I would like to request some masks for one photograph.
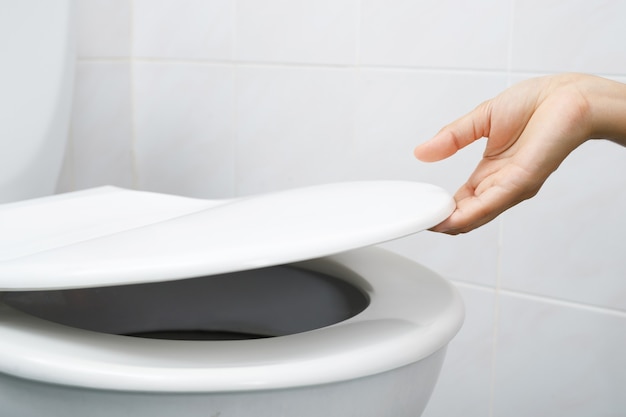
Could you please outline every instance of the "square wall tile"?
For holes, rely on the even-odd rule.
[[[439,379],[432,396],[422,417],[449,417],[453,416],[474,417],[482,417],[489,416],[490,408],[494,322],[494,311],[495,293],[491,290],[486,290],[464,286],[458,287],[465,303],[466,311],[465,323],[455,338],[449,343],[446,356]]]
[[[358,0],[266,0],[261,2],[256,0],[239,0],[237,4],[236,43],[236,58],[243,61],[296,63],[335,64],[355,64],[357,47]]]
[[[130,0],[76,0],[77,39],[77,53],[79,57],[108,57],[130,57],[130,49],[131,23],[130,19],[131,11]]]
[[[233,196],[234,162],[234,70],[227,66],[166,63],[136,63],[134,70],[135,81],[136,153],[140,189],[204,198],[221,198]]]
[[[626,408],[626,357],[623,350],[626,345],[626,315],[574,307],[521,297],[511,294],[501,296],[495,366],[494,417],[548,417],[557,416],[580,417],[596,416],[601,417],[622,417]]]
[[[438,67],[472,69],[506,69],[508,64],[508,44],[510,28],[511,0],[477,0],[470,2],[459,0],[418,1],[410,0],[363,0],[361,14],[360,63],[366,65],[391,66],[413,66],[425,68],[434,68]]]
[[[67,151],[66,163],[71,168],[71,183],[74,190],[104,185],[115,185],[123,187],[133,187],[132,133],[131,118],[130,64],[122,62],[82,62],[77,65],[71,132],[70,146]],[[67,161],[67,157],[71,157],[71,162]]]
[[[237,101],[237,187],[239,195],[349,179],[352,161],[350,153],[353,133],[356,81],[353,70],[329,69],[239,67],[237,71],[238,96]]]
[[[224,60],[232,58],[234,37],[235,0],[133,0],[133,54],[138,57],[191,59],[209,59]]]
[[[626,26],[623,19],[626,14],[626,2],[611,0],[588,1],[580,0],[569,1],[561,0],[527,0],[515,2],[512,51],[512,69],[519,71],[571,71],[622,74],[626,73],[626,58],[622,40],[626,38]]]

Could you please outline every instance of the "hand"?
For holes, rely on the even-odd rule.
[[[483,137],[487,138],[486,148],[482,159],[468,180],[454,195],[457,207],[450,217],[431,230],[452,234],[468,232],[490,221],[509,208],[535,195],[549,176],[574,149],[590,138],[606,137],[626,145],[626,85],[594,76],[578,74],[564,74],[527,80],[510,88],[494,98],[483,103],[468,114],[445,127],[431,139],[415,148],[415,156],[425,162],[439,161],[453,155],[458,150]]]

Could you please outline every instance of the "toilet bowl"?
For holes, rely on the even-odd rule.
[[[434,386],[449,342],[463,323],[463,305],[455,289],[443,278],[414,262],[374,246],[378,243],[423,230],[443,220],[455,207],[450,195],[432,185],[398,181],[380,181],[328,184],[230,200],[206,200],[106,187],[50,196],[61,166],[70,111],[73,59],[72,5],[70,0],[0,0],[0,57],[3,61],[0,102],[0,267],[0,415],[13,417],[68,416],[200,416],[204,417],[419,416]]]
[[[457,292],[447,281],[415,262],[370,245],[419,230],[446,218],[452,206],[450,197],[435,186],[409,182],[383,181],[330,184],[225,201],[209,201],[107,187],[0,205],[0,218],[5,232],[0,239],[0,401],[14,415],[35,415],[45,409],[48,415],[123,415],[130,409],[136,415],[147,415],[314,416],[413,416],[420,415],[435,384],[447,344],[462,325],[463,307]]]
[[[59,306],[52,300],[28,313],[18,310],[34,300],[41,301],[42,294],[6,301],[1,306],[2,368],[0,375],[0,402],[8,416],[52,415],[126,416],[304,416],[420,416],[434,387],[445,353],[445,340],[450,339],[458,327],[459,306],[450,301],[454,292],[432,273],[380,249],[369,248],[307,263],[305,270],[344,270],[332,277],[359,279],[358,290],[368,286],[369,305],[364,311],[345,321],[300,333],[291,333],[308,327],[311,310],[295,313],[296,327],[276,325],[271,314],[259,319],[254,314],[260,306],[245,306],[244,310],[250,315],[233,323],[237,333],[288,334],[284,336],[211,341],[152,339],[112,335],[118,325],[125,334],[155,330],[149,320],[164,307],[159,303],[144,309],[147,323],[130,315],[130,323],[113,311],[106,310],[92,316],[94,305],[101,307],[117,295],[124,297],[126,291],[115,288],[103,298],[96,293],[83,297],[81,291],[49,295],[55,301],[61,298],[81,298],[88,317],[69,319],[72,325],[90,328],[106,327],[107,333],[51,323],[47,314],[57,317]],[[212,289],[210,279],[193,282],[178,281],[171,286],[144,289],[152,296],[158,298],[159,290],[183,294]],[[421,325],[406,320],[401,313],[414,302],[422,305]],[[182,298],[167,303],[170,309],[186,305]],[[194,316],[177,318],[185,330],[185,321],[198,319]],[[82,308],[73,303],[67,310],[80,314]],[[288,313],[294,305],[278,305]],[[322,311],[334,304],[324,301]],[[286,318],[277,312],[278,323]],[[174,320],[166,329],[176,329]],[[360,274],[360,268],[366,268],[368,273]],[[142,293],[142,287],[129,290]]]

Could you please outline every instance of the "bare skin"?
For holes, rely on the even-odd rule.
[[[626,146],[626,85],[599,77],[581,74],[562,74],[527,80],[511,87],[492,99],[481,104],[471,112],[440,130],[433,138],[417,147],[414,152],[418,159],[425,162],[434,162],[447,158],[466,146],[483,137],[487,138],[486,148],[483,157],[468,180],[454,195],[457,207],[450,217],[431,230],[451,234],[465,233],[483,225],[511,207],[535,195],[547,179],[573,150],[589,139],[605,138]]]

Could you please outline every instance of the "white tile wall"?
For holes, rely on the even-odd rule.
[[[535,416],[541,417],[558,416],[585,417],[592,416],[623,417],[626,406],[626,358],[623,353],[626,345],[626,314],[600,311],[553,303],[548,300],[538,300],[507,293],[500,299],[498,334],[498,343],[495,354],[494,416],[520,417]]]
[[[626,15],[626,3],[619,0],[601,0],[592,2],[581,0],[568,1],[558,0],[526,0],[515,2],[513,41],[513,69],[523,71],[566,71],[597,72],[611,74],[624,74],[626,66],[626,54],[622,53],[624,34],[623,16]]]
[[[433,182],[453,191],[461,185],[481,156],[482,146],[479,142],[445,162],[423,165],[412,158],[412,146],[432,136],[440,127],[520,78],[557,71],[590,71],[626,81],[625,24],[626,3],[618,0],[587,1],[439,0],[296,0],[77,0],[80,35],[75,111],[60,191],[106,183],[208,198],[223,197],[320,182],[359,179],[397,178]],[[626,258],[621,255],[621,236],[626,229],[624,185],[625,150],[611,143],[587,143],[570,157],[537,196],[479,230],[459,238],[427,233],[385,244],[457,281],[467,305],[467,323],[452,344],[439,383],[425,416],[623,416],[626,369],[622,353],[626,347]]]
[[[413,157],[413,148],[436,133],[442,126],[475,107],[479,103],[495,95],[507,86],[507,77],[503,74],[461,72],[453,73],[431,71],[383,70],[362,68],[358,74],[359,86],[355,131],[355,169],[360,178],[376,178],[410,179],[433,182],[453,192],[465,181],[466,177],[473,169],[482,150],[481,145],[477,144],[456,155],[453,159],[437,164],[423,164]]]
[[[235,121],[234,100],[234,71],[230,66],[216,65],[189,65],[174,63],[141,62],[134,64],[135,89],[134,93],[135,133],[135,151],[137,163],[139,187],[153,191],[209,198],[221,198],[232,197],[234,190],[234,125]]]
[[[102,185],[114,185],[131,188],[134,184],[134,173],[132,165],[132,134],[130,98],[130,67],[128,62],[99,62],[87,61],[78,63],[77,67],[74,100],[74,115],[72,119],[70,149],[72,157],[72,181],[74,189],[79,189]]]
[[[358,0],[265,0],[261,2],[256,0],[238,0],[236,19],[236,59],[244,61],[306,63],[315,64],[355,64],[357,49]]]
[[[132,48],[134,56],[140,57],[163,58],[190,60],[206,59],[223,60],[231,59],[233,55],[235,4],[235,0],[133,0],[133,27]]]
[[[411,66],[431,68],[453,68],[506,69],[509,55],[510,17],[512,0],[477,0],[469,2],[461,0],[416,1],[411,0],[362,0],[361,5],[360,63],[368,65],[391,66]]]
[[[352,164],[346,162],[351,156],[355,106],[356,82],[353,70],[310,68],[271,68],[250,66],[237,69],[237,185],[239,194],[248,194],[305,185],[349,179]]]
[[[77,52],[80,57],[130,57],[130,22],[131,10],[129,6],[129,0],[76,0],[76,17],[78,29],[81,34],[77,41]]]

